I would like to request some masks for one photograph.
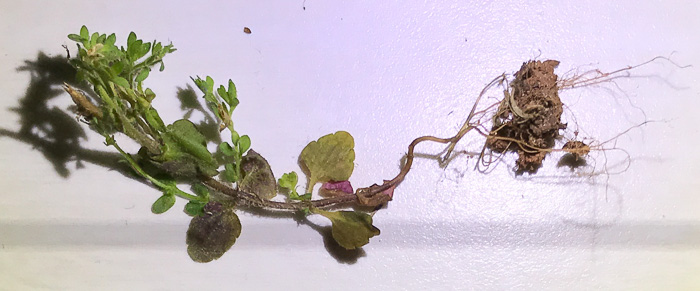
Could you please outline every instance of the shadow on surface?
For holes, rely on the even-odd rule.
[[[73,84],[79,83],[75,80],[76,70],[69,65],[66,58],[62,56],[50,57],[40,51],[35,61],[25,61],[25,65],[17,69],[18,72],[27,72],[32,76],[24,96],[19,101],[19,107],[9,109],[20,116],[20,129],[16,131],[0,128],[0,137],[9,137],[29,145],[43,154],[46,159],[51,162],[56,172],[62,177],[66,178],[71,174],[67,166],[71,162],[75,162],[77,168],[81,168],[85,162],[116,170],[132,178],[131,169],[118,161],[122,158],[119,154],[111,152],[86,149],[81,146],[81,138],[84,142],[87,138],[83,125],[79,124],[75,116],[55,106],[49,107],[48,101],[65,93],[60,87],[65,82]],[[87,91],[85,86],[77,86]]]
[[[652,249],[678,250],[683,249],[700,249],[700,225],[691,221],[676,221],[665,223],[619,223],[604,225],[592,225],[563,221],[559,223],[546,224],[509,222],[477,224],[443,223],[434,224],[404,223],[384,224],[381,232],[394,234],[381,238],[373,238],[369,248],[379,248],[388,246],[392,249],[428,249],[436,247],[451,247],[460,248],[472,246],[482,247],[532,248],[565,247],[587,249],[597,248]],[[124,223],[98,224],[51,223],[20,223],[12,224],[0,223],[0,243],[6,248],[27,248],[106,247],[129,248],[135,247],[154,248],[182,248],[187,226],[173,223],[131,224]],[[238,242],[233,249],[258,249],[262,247],[298,248],[308,244],[308,237],[295,235],[299,230],[284,224],[256,224],[246,227],[244,234],[247,238]],[[324,242],[329,253],[339,262],[351,264],[366,254],[363,250],[347,251],[339,248],[331,236],[329,226],[312,225],[313,229],[324,234]],[[285,239],[270,239],[270,233]]]

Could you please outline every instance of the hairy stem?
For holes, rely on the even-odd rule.
[[[168,189],[175,195],[184,199],[188,200],[203,201],[200,197],[187,193],[172,185],[168,185],[155,178],[151,176],[143,170],[133,158],[120,147],[112,137],[105,136],[109,141],[107,144],[112,146],[116,148],[129,164],[134,171],[141,176],[145,178],[158,187],[164,190]]]
[[[328,198],[310,201],[286,202],[273,201],[260,198],[256,195],[235,189],[213,178],[206,177],[201,181],[209,187],[221,193],[245,204],[257,207],[279,210],[301,210],[309,207],[322,208],[330,208],[344,204],[356,202],[358,197],[354,194],[349,194]]]

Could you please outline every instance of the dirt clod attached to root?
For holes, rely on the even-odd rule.
[[[486,147],[495,152],[514,151],[518,153],[517,167],[516,172],[521,173],[525,172],[534,173],[542,166],[542,162],[548,152],[542,150],[551,149],[555,144],[555,140],[559,134],[559,130],[566,128],[566,124],[561,124],[561,116],[563,112],[562,104],[558,95],[557,75],[553,73],[559,62],[555,60],[529,61],[523,64],[519,71],[515,75],[515,79],[510,85],[511,89],[504,92],[505,96],[493,118],[493,127],[486,142]]]

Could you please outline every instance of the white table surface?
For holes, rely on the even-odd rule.
[[[174,93],[191,83],[189,76],[212,75],[216,81],[235,80],[241,102],[233,117],[239,132],[251,135],[254,148],[268,159],[277,175],[297,169],[296,156],[309,141],[338,130],[349,130],[356,139],[356,170],[351,180],[355,186],[369,185],[394,176],[409,141],[420,135],[448,136],[456,132],[481,88],[498,74],[515,72],[524,61],[537,57],[562,61],[557,73],[589,65],[610,71],[663,55],[692,68],[680,69],[662,60],[633,71],[633,77],[598,87],[561,92],[561,98],[575,112],[582,135],[604,140],[644,120],[640,107],[650,120],[664,120],[631,131],[617,141],[633,159],[630,168],[618,175],[581,178],[556,165],[556,158],[549,158],[538,175],[516,177],[511,173],[512,156],[487,176],[473,170],[475,160],[461,156],[444,170],[430,159],[416,159],[415,168],[396,190],[395,199],[373,218],[382,232],[357,256],[344,257],[325,246],[322,236],[308,226],[292,221],[240,213],[244,231],[235,246],[217,262],[198,264],[188,259],[184,238],[189,218],[178,209],[159,215],[150,214],[150,204],[160,195],[157,190],[87,161],[80,167],[70,160],[62,176],[31,141],[0,136],[0,170],[4,189],[0,193],[0,290],[434,290],[459,289],[490,290],[700,290],[700,178],[699,130],[700,2],[694,1],[401,1],[293,1],[35,1],[0,1],[0,32],[4,40],[0,48],[0,129],[13,133],[21,128],[20,115],[10,109],[31,93],[31,73],[16,70],[42,53],[52,57],[64,54],[63,43],[75,48],[66,37],[85,24],[93,31],[116,33],[122,42],[131,30],[147,40],[171,41],[179,50],[165,59],[166,71],[150,76],[148,85],[159,95],[156,104],[165,120],[172,121],[182,115]],[[110,151],[94,133],[80,144],[89,149]],[[64,94],[49,100],[48,109],[65,110],[71,100]],[[459,149],[479,150],[482,139],[474,136],[460,143]],[[420,153],[436,153],[440,146],[419,146]],[[607,156],[611,166],[623,158],[619,153]],[[605,158],[599,153],[593,155],[599,167]]]

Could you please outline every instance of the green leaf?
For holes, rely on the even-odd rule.
[[[239,103],[239,101],[236,97],[235,99],[232,99],[231,102],[230,107],[231,105],[231,111],[232,111],[236,108]]]
[[[209,190],[207,187],[200,183],[197,183],[192,186],[193,193],[194,192],[197,196],[204,197],[209,197]]]
[[[149,42],[145,42],[147,43],[143,43],[139,51],[141,57],[145,55],[149,52],[151,48],[151,43]]]
[[[162,49],[162,44],[159,42],[157,42],[152,48],[152,54],[157,55],[159,55]]]
[[[118,77],[113,78],[112,80],[115,84],[120,86],[124,88],[129,88],[131,87],[129,83],[125,78],[116,76]]]
[[[198,201],[189,201],[185,206],[184,211],[189,215],[195,217],[193,216],[198,216],[204,214],[203,209],[206,204]]]
[[[232,247],[241,232],[241,226],[239,218],[235,213],[232,208],[224,208],[221,204],[214,202],[210,202],[204,207],[202,215],[196,216],[191,220],[186,236],[187,250],[190,257],[193,261],[203,263],[212,261],[219,258]]]
[[[380,234],[380,230],[372,225],[372,216],[366,213],[353,211],[342,211],[332,212],[314,209],[313,212],[320,214],[332,221],[332,235],[333,237],[339,245],[348,250],[356,249],[365,245],[368,243],[370,238]]]
[[[113,46],[116,42],[116,35],[113,33],[109,35],[105,41],[105,45],[109,46]]]
[[[80,32],[80,36],[82,40],[88,40],[90,35],[89,34],[88,28],[84,25],[81,28]]]
[[[298,181],[298,176],[296,172],[292,171],[293,172],[283,174],[281,178],[278,179],[278,183],[281,188],[285,188],[290,190],[291,191],[295,191]]]
[[[231,80],[229,80],[228,85],[228,95],[230,99],[230,100],[227,101],[231,107],[235,107],[237,104],[233,105],[234,101],[232,100],[236,100],[237,102],[237,90],[235,85],[233,81]]]
[[[298,195],[292,198],[294,200],[307,201],[311,201],[312,195],[312,193],[305,193],[307,194],[299,195]]]
[[[248,135],[244,135],[240,137],[239,141],[240,153],[244,153],[249,149],[251,145],[251,141]]]
[[[160,65],[159,71],[160,71],[162,72],[165,68],[164,64],[161,60]]]
[[[80,35],[74,34],[69,34],[68,37],[71,41],[72,40],[76,42],[82,42],[82,37]]]
[[[176,199],[174,195],[170,194],[164,194],[154,202],[151,209],[153,213],[157,214],[161,214],[165,212],[171,208],[175,203]]]
[[[263,157],[253,150],[250,150],[243,158],[241,164],[241,169],[243,173],[243,178],[238,184],[239,189],[245,192],[254,194],[264,199],[271,199],[277,195],[277,184],[269,164]]]
[[[144,93],[145,94],[145,98],[150,102],[156,97],[156,94],[149,88],[147,88]]]
[[[136,34],[134,32],[130,32],[130,33],[127,39],[127,45],[128,47],[132,45],[132,43],[136,41],[137,39]]]
[[[217,92],[219,95],[223,100],[227,100],[228,98],[228,93],[227,93],[225,88],[222,84],[217,90]]]
[[[234,150],[229,143],[225,142],[222,142],[219,146],[219,151],[225,155],[228,156],[233,156],[235,155],[235,151]]]
[[[238,176],[237,176],[235,168],[233,164],[225,164],[224,166],[225,168],[223,172],[223,176],[224,180],[228,181],[233,183],[238,181]]]
[[[238,144],[240,139],[240,135],[235,130],[231,132],[231,139],[232,143],[237,144]]]
[[[150,72],[150,70],[149,68],[145,68],[140,71],[135,80],[137,82],[141,82],[147,78]]]
[[[162,135],[165,145],[165,152],[159,157],[163,162],[164,168],[173,174],[180,176],[189,176],[194,175],[199,172],[210,177],[216,175],[218,166],[206,146],[206,138],[200,133],[192,122],[185,119],[181,119],[167,126],[165,133]]]
[[[164,132],[166,128],[156,109],[149,107],[144,113],[147,123],[158,132]]]
[[[94,32],[90,38],[90,45],[93,46],[97,43],[99,37],[99,33],[95,32]]]
[[[137,61],[142,56],[140,51],[142,44],[142,40],[136,40],[128,46],[127,50],[127,54],[130,60],[133,62]]]
[[[190,77],[197,86],[205,95],[210,93],[207,88],[207,82],[198,76],[195,78]]]
[[[111,67],[111,69],[115,76],[116,75],[120,75],[124,68],[124,63],[122,62],[116,62],[118,63],[114,63]]]
[[[198,131],[196,127],[191,121],[184,119],[176,120],[173,124],[167,126],[167,135],[172,142],[171,143],[181,150],[207,162],[213,161],[211,154],[206,147],[206,138]]]
[[[298,177],[296,172],[292,171],[293,172],[287,173],[282,175],[282,177],[278,179],[278,183],[279,187],[284,189],[288,189],[289,192],[287,197],[291,200],[304,201],[310,201],[312,197],[312,193],[308,193],[301,195],[299,195],[296,189],[298,182]]]
[[[310,192],[314,185],[319,182],[336,181],[347,181],[353,172],[355,155],[354,149],[354,138],[347,132],[343,131],[339,131],[322,137],[317,141],[311,141],[302,151],[300,157],[300,161],[303,167],[308,173],[309,181],[306,192]]]
[[[205,82],[207,91],[205,92],[212,93],[214,92],[213,87],[214,87],[214,83],[213,79],[209,76],[207,76]]]

